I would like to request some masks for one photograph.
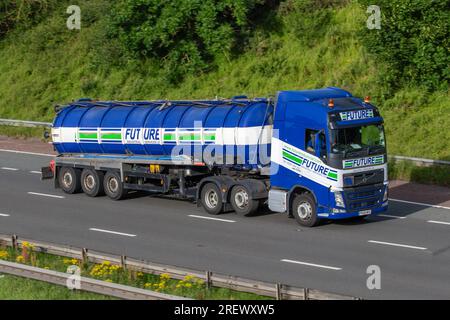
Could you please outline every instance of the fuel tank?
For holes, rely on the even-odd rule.
[[[205,153],[215,158],[214,163],[226,162],[260,165],[260,151],[263,146],[266,158],[270,153],[274,105],[269,99],[234,99],[213,101],[143,101],[129,102],[80,100],[58,108],[53,124],[52,137],[55,149],[61,154],[113,154],[167,156],[182,154],[195,157],[196,161],[202,161]],[[199,160],[199,149],[203,155]]]

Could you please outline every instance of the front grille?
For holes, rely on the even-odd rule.
[[[382,184],[376,184],[376,185],[361,187],[352,188],[348,188],[344,190],[344,198],[347,208],[354,211],[358,210],[369,209],[376,206],[382,202],[382,198],[384,194],[384,190],[385,186]]]
[[[345,174],[344,177],[344,182],[346,182],[346,186],[359,186],[372,184],[383,183],[384,179],[384,169],[377,169],[379,170],[375,170],[358,173]]]

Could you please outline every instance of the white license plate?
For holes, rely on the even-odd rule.
[[[364,210],[359,212],[359,216],[363,216],[372,214],[371,213],[371,210]]]

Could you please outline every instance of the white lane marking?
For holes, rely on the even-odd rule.
[[[409,201],[404,200],[396,199],[389,198],[389,201],[392,201],[405,203],[418,205],[431,207],[436,208],[445,209],[450,210],[450,207],[441,206],[439,205],[435,205],[424,203]]]
[[[132,237],[136,237],[136,235],[132,234],[125,233],[113,231],[102,229],[95,228],[91,228],[88,230],[99,232],[107,233],[112,234],[125,236]]]
[[[282,259],[281,262],[286,262],[296,264],[304,265],[314,267],[322,268],[327,269],[334,270],[338,271],[343,269],[342,268],[329,266],[316,264],[304,262],[293,260],[286,259]]]
[[[35,155],[39,156],[54,157],[55,155],[39,153],[29,152],[13,150],[4,149],[0,149],[0,152],[5,152],[21,154]]]
[[[0,213],[0,216],[3,217],[8,217],[11,215],[7,214]]]
[[[380,241],[370,240],[368,242],[370,243],[386,245],[390,246],[394,246],[407,248],[421,250],[427,250],[427,248],[423,247],[408,245],[404,244],[392,243]]]
[[[30,173],[37,174],[41,174],[41,172],[39,171],[30,171]]]
[[[446,225],[450,225],[450,222],[437,221],[433,220],[429,220],[427,221],[428,223],[441,224]]]
[[[189,215],[189,217],[197,218],[202,219],[212,220],[217,221],[233,223],[237,221],[232,220],[222,219],[209,217],[194,215]]]
[[[28,192],[28,194],[33,195],[47,197],[62,199],[66,198],[63,196],[54,195],[41,193],[32,192]]]
[[[17,171],[20,169],[15,168],[5,167],[1,167],[2,170],[13,171]]]
[[[390,218],[400,219],[404,219],[407,217],[402,216],[398,216],[383,214],[378,214],[378,216]]]

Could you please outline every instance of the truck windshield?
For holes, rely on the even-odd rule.
[[[383,125],[369,125],[363,126],[346,128],[331,130],[331,153],[341,153],[345,156],[357,154],[371,154],[384,152],[385,148],[385,138]]]

